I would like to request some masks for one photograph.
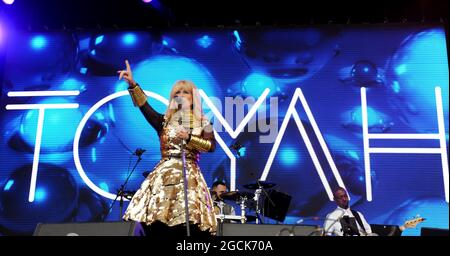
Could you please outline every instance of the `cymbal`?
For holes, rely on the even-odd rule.
[[[242,198],[246,198],[249,199],[255,196],[253,195],[255,194],[248,192],[242,191],[229,191],[231,192],[224,193],[219,196],[221,199],[228,200],[232,200],[236,201]]]
[[[277,185],[276,184],[271,182],[261,181],[259,181],[257,182],[244,185],[245,188],[255,190],[260,188],[260,187],[264,189],[268,189],[273,187]]]

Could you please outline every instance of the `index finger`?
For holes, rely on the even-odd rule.
[[[128,60],[125,60],[126,68],[129,73],[131,70]]]

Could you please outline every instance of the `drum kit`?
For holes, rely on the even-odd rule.
[[[254,190],[254,192],[238,191],[232,191],[224,193],[218,195],[213,191],[211,192],[213,196],[214,203],[218,206],[219,212],[216,216],[220,223],[222,223],[226,220],[235,221],[239,221],[242,223],[251,222],[255,221],[256,225],[261,221],[260,216],[260,205],[261,193],[266,189],[272,188],[277,185],[271,182],[257,181],[257,182],[244,185],[243,187],[250,190]],[[224,214],[224,201],[233,202],[239,205],[241,210],[241,215],[228,215]],[[251,215],[247,215],[247,208],[253,207],[255,210],[256,216]]]

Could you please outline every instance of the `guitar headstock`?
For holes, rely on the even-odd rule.
[[[425,218],[419,217],[417,217],[411,220],[406,221],[403,226],[406,228],[415,228],[416,226],[417,225],[422,222],[425,221]]]

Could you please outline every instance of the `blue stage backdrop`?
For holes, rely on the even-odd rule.
[[[164,112],[171,87],[177,79],[190,79],[200,88],[205,113],[214,123],[218,145],[215,152],[201,155],[200,166],[209,186],[216,179],[225,179],[233,190],[248,191],[243,186],[259,179],[275,183],[274,189],[293,197],[284,223],[322,224],[324,216],[336,206],[331,200],[331,190],[340,184],[349,190],[352,208],[363,212],[371,224],[400,224],[419,215],[427,220],[413,229],[406,230],[403,235],[418,235],[421,227],[448,228],[449,205],[448,148],[448,124],[449,80],[445,30],[438,26],[363,25],[285,28],[183,29],[136,31],[62,31],[41,33],[3,30],[1,46],[3,68],[0,116],[0,226],[2,235],[30,235],[38,223],[101,221],[119,188],[133,168],[136,158],[132,153],[139,147],[146,150],[140,163],[130,177],[126,190],[135,191],[144,179],[144,172],[151,171],[160,158],[158,137],[138,109],[134,108],[125,82],[118,80],[117,71],[125,68],[124,60],[129,59],[135,78],[148,94],[150,103],[160,112]],[[104,221],[120,220],[120,203],[116,202]],[[248,203],[248,214],[254,214],[254,204]],[[266,222],[275,223],[272,219],[265,217]]]

